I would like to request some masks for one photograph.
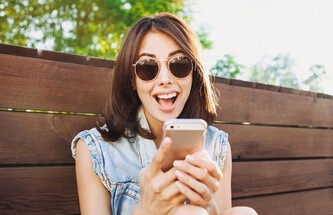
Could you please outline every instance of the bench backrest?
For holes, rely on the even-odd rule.
[[[80,56],[63,53],[0,44],[0,214],[16,213],[51,214],[79,214],[79,209],[75,176],[74,160],[71,156],[69,140],[79,131],[93,127],[104,106],[104,102],[109,88],[114,61]],[[220,108],[215,126],[229,133],[229,139],[231,143],[233,160],[233,176],[232,189],[234,205],[247,205],[253,207],[261,214],[330,214],[333,210],[333,97],[328,95],[231,79],[215,78],[215,85],[220,92]]]

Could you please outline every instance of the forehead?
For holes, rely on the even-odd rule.
[[[141,44],[138,51],[138,55],[140,55],[143,53],[151,54],[157,57],[162,58],[168,57],[170,53],[174,52],[181,49],[180,47],[174,39],[168,35],[162,32],[158,31],[152,31],[148,33],[142,38]]]

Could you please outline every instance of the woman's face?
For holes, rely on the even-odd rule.
[[[177,78],[172,75],[168,68],[168,61],[163,60],[159,61],[160,65],[160,69],[156,78],[151,81],[144,81],[135,75],[135,84],[139,98],[141,100],[146,117],[150,126],[155,125],[159,125],[166,120],[178,117],[182,111],[187,100],[190,94],[192,82],[192,73],[184,78]],[[139,59],[169,59],[180,56],[185,56],[178,44],[169,36],[161,32],[153,31],[145,35],[139,49]]]

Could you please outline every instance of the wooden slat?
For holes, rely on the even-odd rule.
[[[7,63],[0,69],[1,76],[0,87],[0,106],[5,107],[22,107],[36,109],[59,110],[81,112],[96,112],[100,113],[102,111],[109,84],[108,74],[110,73],[109,69],[84,65],[44,60],[33,58],[27,58],[10,55],[0,54],[0,60]],[[222,109],[219,113],[219,120],[270,124],[333,127],[333,117],[327,117],[333,115],[333,99],[315,98],[306,96],[255,89],[247,87],[232,86],[219,83],[215,83],[221,93],[221,99],[220,101]]]
[[[247,122],[264,124],[287,125],[305,126],[328,127],[333,128],[333,115],[333,99],[315,98],[307,96],[276,92],[245,87],[233,86],[217,83],[215,85],[219,90],[221,94],[220,103],[221,108],[218,113],[218,119],[221,120],[235,122]]]
[[[83,129],[88,129],[95,126],[96,118],[90,117],[60,115],[55,118],[60,118],[66,124],[65,129],[73,129],[70,133],[64,136],[68,137],[67,142],[59,136],[53,125],[52,115],[46,114],[19,113],[9,112],[0,112],[0,116],[4,123],[0,124],[0,148],[4,153],[0,157],[0,163],[5,164],[21,163],[52,162],[58,163],[71,162],[68,149],[70,138]],[[214,124],[219,128],[229,133],[229,141],[231,142],[233,159],[250,159],[293,158],[316,157],[333,157],[333,130],[271,127],[259,126],[227,125]],[[25,151],[32,151],[40,156],[35,156]],[[59,128],[64,126],[60,123]],[[16,153],[15,157],[11,156]]]
[[[8,168],[0,168],[0,210],[2,214],[70,214],[79,213],[79,209],[75,176],[75,171],[74,167],[71,166],[67,167],[42,167]]]
[[[33,48],[29,48],[21,46],[12,45],[0,43],[0,53],[5,54],[17,55],[21,56],[32,57],[38,57],[38,50]]]
[[[233,198],[257,195],[270,194],[293,191],[320,188],[333,187],[333,159],[315,159],[313,160],[300,160],[278,161],[245,162],[234,162],[233,165],[232,187],[233,193]]]
[[[0,53],[26,57],[35,58],[47,59],[48,60],[66,62],[78,64],[89,65],[93,66],[109,68],[113,68],[115,64],[115,61],[101,58],[90,57],[90,56],[87,57],[79,55],[66,53],[64,52],[51,51],[47,50],[39,50],[22,46],[20,46],[5,44],[0,43]]]
[[[272,215],[283,215],[300,214],[304,215],[323,214],[321,215],[327,214],[328,215],[333,213],[333,188],[326,188],[328,189],[323,189],[281,194],[275,195],[264,196],[247,198],[235,199],[233,201],[233,206],[249,206],[254,208],[259,214]]]
[[[295,158],[310,158],[329,157],[333,157],[333,129],[308,129],[302,128],[280,127],[263,126],[241,125],[214,124],[215,126],[229,134],[229,141],[231,145],[233,159],[272,159]]]
[[[0,126],[0,164],[18,164],[55,163],[73,163],[74,161],[71,155],[70,144],[69,142],[71,137],[72,137],[81,130],[88,129],[96,125],[96,117],[70,116],[63,116],[61,115],[55,116],[48,114],[20,113],[0,111],[0,117],[1,121]],[[59,131],[56,131],[55,126],[62,129],[63,132]],[[68,139],[63,139],[64,135]]]
[[[0,163],[5,164],[40,163],[65,163],[72,162],[69,152],[69,142],[72,137],[81,130],[88,129],[95,126],[97,118],[93,117],[89,117],[65,115],[58,115],[54,116],[49,114],[17,113],[13,112],[0,112],[0,117],[5,123],[0,124],[0,150],[4,152],[0,157]],[[333,131],[331,130],[271,127],[259,126],[225,125],[214,124],[219,128],[229,133],[229,141],[231,141],[233,160],[240,159],[294,158],[315,157],[333,157]],[[71,133],[60,133],[68,139],[64,140],[59,134],[59,130],[54,129],[54,122],[58,122],[57,128],[62,128],[67,132],[66,128]],[[25,153],[31,151],[35,153]]]
[[[99,67],[69,63],[10,55],[0,54],[0,60],[1,64],[0,71],[0,107],[22,108],[44,110],[71,111],[76,112],[101,113],[104,107],[106,96],[109,88],[111,69]]]

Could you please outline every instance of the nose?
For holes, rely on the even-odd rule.
[[[157,78],[158,84],[161,85],[167,85],[173,83],[173,77],[170,71],[169,72],[168,63],[167,61],[161,61],[160,64],[160,69],[159,74]]]

